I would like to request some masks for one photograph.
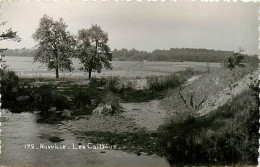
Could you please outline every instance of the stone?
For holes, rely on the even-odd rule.
[[[99,104],[98,107],[93,110],[93,113],[101,114],[103,110],[103,105],[101,104]]]
[[[97,89],[101,91],[105,89],[105,87],[97,87]]]
[[[93,113],[100,114],[105,114],[111,111],[112,111],[112,109],[111,105],[107,105],[106,103],[106,105],[102,104],[99,104],[97,108],[93,110]]]
[[[21,102],[25,101],[31,98],[28,96],[19,96],[16,100],[16,101]]]
[[[64,109],[62,112],[62,116],[66,117],[70,117],[71,115],[71,111],[69,110]]]
[[[112,110],[112,109],[111,105],[105,105],[104,108],[106,108],[108,110]]]
[[[57,143],[55,142],[60,142],[66,140],[64,138],[60,137],[53,137],[49,138],[49,141],[54,142]]]
[[[148,155],[148,153],[144,152],[140,152],[142,156],[143,155]]]
[[[51,112],[55,112],[57,110],[56,107],[52,107],[48,110]]]

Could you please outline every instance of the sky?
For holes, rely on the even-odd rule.
[[[234,3],[220,2],[216,3],[177,1],[179,2],[166,1],[168,2],[149,2],[145,1],[141,2],[117,2],[110,0],[105,2],[99,1],[93,1],[85,2],[81,0],[60,1],[56,2],[46,1],[41,2],[33,1],[22,1],[11,2],[9,1],[1,2],[1,21],[5,21],[9,22],[5,26],[1,26],[1,31],[10,27],[17,32],[22,39],[20,43],[9,41],[1,42],[1,47],[16,48],[33,48],[37,43],[32,39],[32,35],[39,25],[39,21],[42,16],[46,14],[55,19],[62,17],[68,26],[68,31],[77,36],[78,29],[89,28],[94,24],[100,25],[104,31],[108,33],[109,40],[108,44],[113,49],[119,49],[123,48],[150,51],[157,49],[184,48],[202,48],[220,50],[237,50],[241,47],[249,54],[258,54],[258,5],[254,3]]]

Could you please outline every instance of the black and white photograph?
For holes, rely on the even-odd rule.
[[[0,133],[0,165],[5,167],[152,167],[193,166],[257,166],[259,154],[259,74],[260,7],[258,2],[250,2],[223,0],[216,1],[168,0],[155,1],[151,0],[40,0],[18,1],[1,0],[0,5],[0,62],[1,92]]]

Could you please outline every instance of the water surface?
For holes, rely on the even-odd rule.
[[[169,163],[163,158],[150,156],[139,156],[120,151],[112,150],[105,150],[105,153],[99,153],[104,150],[100,150],[89,149],[79,150],[65,149],[67,150],[50,149],[46,150],[42,149],[25,149],[25,144],[34,144],[35,148],[40,146],[40,144],[51,145],[55,144],[49,141],[49,137],[56,136],[65,138],[65,140],[56,144],[59,145],[65,145],[70,146],[74,143],[76,148],[78,147],[78,143],[82,143],[83,145],[87,145],[87,141],[81,141],[74,136],[64,125],[58,125],[42,124],[36,123],[37,115],[28,113],[14,114],[2,110],[2,116],[0,117],[2,133],[1,140],[2,150],[1,154],[0,165],[9,166],[7,165],[18,166],[43,166],[50,167],[77,166],[81,167],[86,166],[114,166],[131,167],[135,166],[146,167],[153,166],[164,167],[168,167]]]

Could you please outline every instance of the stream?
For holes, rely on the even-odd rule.
[[[149,166],[168,167],[169,163],[163,158],[152,156],[144,156],[146,155],[139,156],[116,150],[105,150],[105,153],[101,153],[102,150],[92,149],[79,149],[79,142],[83,145],[87,145],[87,143],[78,139],[67,129],[61,126],[65,125],[56,125],[36,123],[37,118],[37,114],[25,113],[13,114],[5,110],[1,110],[1,115],[0,119],[1,123],[1,146],[0,165],[9,166],[21,166],[54,167],[75,166],[79,167],[88,166],[105,166],[136,167],[140,166],[141,167]],[[63,137],[65,140],[55,144],[58,146],[66,146],[66,149],[44,149],[40,146],[52,146],[56,143],[49,142],[49,137]],[[25,146],[32,148],[33,145],[35,149],[26,149]],[[73,149],[73,144],[78,149]]]

